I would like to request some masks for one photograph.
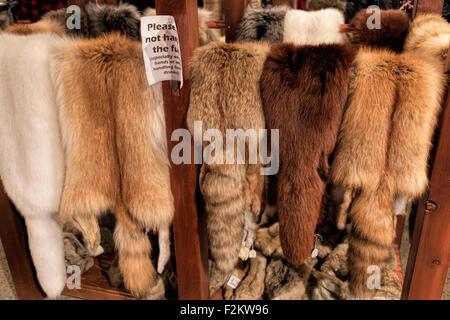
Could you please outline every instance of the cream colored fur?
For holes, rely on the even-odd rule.
[[[53,44],[60,41],[57,37],[46,34],[23,36],[0,34],[0,107],[1,111],[0,124],[0,174],[6,192],[24,217],[27,226],[29,246],[40,284],[47,295],[52,298],[58,297],[64,287],[66,277],[64,259],[62,230],[53,217],[58,213],[64,175],[63,151],[59,129],[58,110],[55,93],[50,74],[50,54]]]
[[[311,45],[328,44],[342,44],[346,42],[346,37],[344,33],[340,33],[340,25],[344,23],[344,16],[338,9],[326,9],[322,10],[309,12],[300,10],[288,10],[284,20],[284,29],[283,42],[292,42],[295,44]]]

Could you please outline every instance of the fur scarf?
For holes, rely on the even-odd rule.
[[[435,14],[427,14],[425,15],[421,15],[415,18],[409,29],[408,35],[405,41],[404,50],[406,52],[412,52],[426,59],[439,60],[443,65],[447,58],[450,41],[450,25],[446,20]]]
[[[315,46],[296,46],[292,44],[278,44],[273,46],[265,63],[261,79],[261,96],[268,129],[280,129],[280,139],[279,151],[280,163],[277,186],[277,206],[280,225],[280,236],[284,255],[288,261],[297,265],[303,263],[310,253],[313,246],[315,231],[328,174],[328,158],[334,148],[345,102],[347,98],[348,76],[354,54],[348,45],[335,44]]]
[[[161,280],[157,278],[154,268],[149,258],[151,246],[146,230],[159,232],[160,253],[157,270],[161,273],[170,255],[169,230],[174,211],[173,199],[171,195],[161,83],[148,87],[145,73],[141,45],[116,33],[102,38],[82,41],[73,41],[69,46],[59,47],[54,56],[53,75],[59,85],[58,97],[61,108],[60,117],[66,164],[66,174],[61,202],[60,213],[63,219],[73,221],[78,228],[83,222],[92,220],[109,210],[115,213],[117,221],[115,240],[119,256],[119,266],[124,275],[125,287],[138,297],[159,298],[152,295],[153,292],[160,292]],[[98,236],[91,238],[91,250],[95,251],[98,244]],[[84,236],[87,231],[80,228]]]
[[[282,42],[283,38],[284,18],[289,7],[285,6],[276,6],[269,10],[262,8],[255,9],[248,7],[245,12],[236,32],[236,42],[250,42],[258,40],[264,40],[273,43]]]
[[[226,44],[212,43],[196,50],[191,61],[191,89],[190,104],[187,116],[187,128],[194,134],[194,121],[202,121],[202,130],[217,129],[225,136],[226,129],[258,130],[266,128],[261,104],[259,86],[259,80],[268,45],[263,43],[237,44]],[[223,284],[237,263],[245,228],[244,211],[250,211],[257,215],[260,211],[265,178],[260,174],[261,164],[236,164],[236,155],[234,155],[235,164],[223,164],[211,163],[202,165],[199,180],[200,190],[206,202],[208,236],[211,255],[214,263],[210,274],[222,274],[223,281],[210,281],[212,291]],[[199,150],[209,145],[205,143],[195,148]],[[226,154],[233,148],[227,148],[223,155],[225,160]]]
[[[342,44],[346,42],[346,35],[340,32],[340,25],[344,23],[343,13],[336,9],[322,9],[324,10],[310,12],[299,10],[289,10],[286,14],[284,24],[283,42],[291,42],[295,44],[306,44],[310,45],[331,44]]]
[[[65,34],[64,26],[60,25],[59,23],[52,20],[41,20],[35,23],[27,24],[13,24],[6,28],[4,31],[8,33],[20,35],[26,35],[44,33],[48,33],[55,34],[61,36]]]
[[[25,37],[5,33],[0,35],[0,57],[3,62],[0,67],[0,97],[2,113],[0,120],[0,175],[6,193],[24,217],[27,229],[30,251],[41,287],[50,298],[56,298],[64,288],[66,280],[62,232],[61,228],[54,219],[58,212],[64,176],[63,150],[58,121],[58,111],[55,92],[50,74],[51,51],[54,44],[60,41],[53,35],[44,34]],[[29,47],[33,47],[33,53],[30,57]]]
[[[403,211],[396,208],[396,200],[418,198],[427,189],[427,165],[432,136],[436,125],[445,84],[445,79],[441,69],[437,64],[429,62],[412,53],[397,54],[390,49],[380,49],[380,45],[374,41],[373,47],[365,46],[361,47],[356,58],[351,78],[349,97],[340,130],[331,173],[331,180],[334,184],[355,195],[350,206],[349,213],[353,225],[349,241],[349,267],[350,289],[353,296],[357,298],[369,298],[377,292],[366,287],[367,269],[370,265],[377,265],[383,272],[395,234],[394,219],[394,211]],[[403,32],[394,32],[391,36],[403,37]],[[387,43],[395,43],[400,40],[390,39]]]

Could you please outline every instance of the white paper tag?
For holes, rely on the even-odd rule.
[[[252,258],[256,258],[257,255],[255,250],[252,249],[249,253],[249,258],[254,259]]]
[[[242,281],[239,278],[233,275],[231,275],[227,283],[227,285],[233,289],[236,289],[240,283]]]
[[[316,247],[315,250],[314,248],[311,254],[311,257],[314,258],[316,258],[318,255],[319,251]]]
[[[180,81],[180,89],[183,85],[182,63],[178,35],[175,21],[173,16],[159,15],[161,16],[146,16],[141,18],[141,33],[144,61],[148,82],[150,86],[158,82],[166,80],[171,80]]]

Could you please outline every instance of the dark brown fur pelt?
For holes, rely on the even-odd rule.
[[[301,264],[311,252],[314,232],[318,218],[328,173],[328,158],[334,148],[347,94],[349,71],[354,55],[350,47],[345,45],[297,46],[290,44],[278,44],[273,46],[264,67],[261,79],[261,93],[268,129],[280,129],[280,139],[279,151],[280,161],[280,170],[278,175],[277,196],[277,206],[280,225],[280,233],[283,252],[287,260],[294,264]]]
[[[351,43],[355,46],[367,46],[384,48],[388,48],[401,53],[405,39],[408,33],[408,29],[410,24],[410,18],[404,11],[396,10],[380,10],[380,28],[369,29],[368,22],[373,13],[372,11],[368,13],[366,9],[362,9],[351,19],[348,33]]]
[[[370,265],[376,265],[384,270],[395,233],[394,222],[395,201],[398,196],[414,199],[419,197],[426,189],[428,183],[427,176],[427,166],[430,146],[440,107],[445,79],[438,65],[420,59],[411,54],[397,54],[385,49],[372,49],[367,47],[360,49],[354,64],[347,107],[342,123],[331,172],[331,181],[356,195],[349,209],[352,227],[349,243],[349,267],[350,289],[353,296],[357,298],[368,298],[376,294],[375,290],[368,290],[366,284],[368,275],[366,271]]]
[[[174,209],[170,186],[161,84],[148,87],[143,61],[141,44],[117,34],[112,34],[98,39],[73,41],[65,47],[57,48],[54,56],[53,77],[59,85],[60,119],[66,159],[66,174],[60,210],[60,214],[64,219],[76,222],[94,219],[109,210],[115,214],[117,222],[114,238],[119,255],[119,266],[124,275],[125,287],[138,297],[156,298],[153,290],[159,291],[160,282],[149,258],[151,247],[146,231],[155,231],[165,235],[164,243],[160,242],[160,257],[165,256],[160,265],[166,264],[169,254],[168,235]],[[87,231],[82,224],[80,230],[86,235]],[[91,227],[89,231],[96,232]]]
[[[309,10],[319,10],[329,8],[334,8],[338,9],[344,13],[347,5],[347,0],[309,0],[307,1],[306,2],[306,9]]]
[[[225,138],[226,129],[265,129],[264,116],[261,105],[259,89],[259,79],[268,48],[267,44],[252,43],[246,44],[226,44],[212,43],[196,50],[191,61],[191,87],[190,104],[187,116],[187,126],[194,135],[194,121],[202,121],[202,130],[213,129],[220,130]],[[207,225],[210,251],[213,261],[211,275],[219,280],[211,278],[212,290],[223,284],[237,263],[244,230],[244,210],[248,210],[257,215],[261,212],[264,183],[264,176],[260,175],[261,164],[254,164],[203,164],[200,173],[199,183],[201,192],[205,200],[207,215]],[[204,142],[203,147],[208,145]]]

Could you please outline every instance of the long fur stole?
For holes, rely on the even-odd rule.
[[[310,253],[314,242],[314,233],[318,219],[322,198],[327,181],[328,167],[328,158],[334,148],[347,94],[349,69],[354,56],[351,48],[347,45],[296,46],[292,44],[278,44],[273,46],[265,63],[261,79],[261,95],[268,129],[280,129],[280,168],[277,187],[277,206],[280,225],[280,236],[284,255],[289,262],[296,264],[302,264]]]
[[[59,41],[57,37],[50,35],[35,35],[26,37],[8,34],[0,34],[0,57],[3,62],[0,67],[0,97],[1,105],[0,130],[0,175],[6,192],[25,219],[31,256],[42,288],[49,297],[54,298],[58,296],[64,287],[66,278],[62,235],[61,228],[53,218],[58,212],[64,176],[63,150],[58,121],[58,111],[55,92],[50,74],[51,52],[53,44]],[[29,48],[33,48],[31,54]]]
[[[159,231],[160,249],[158,272],[162,270],[169,257],[169,229],[174,211],[173,198],[171,193],[161,84],[148,87],[143,61],[141,45],[120,35],[112,34],[102,38],[85,41],[75,41],[69,46],[62,47],[54,54],[54,77],[59,84],[58,93],[61,106],[60,118],[67,168],[60,212],[62,217],[77,222],[97,216],[109,210],[115,213],[117,220],[115,239],[119,254],[119,266],[124,275],[125,287],[138,297],[155,298],[152,294],[162,283],[157,278],[149,257],[151,246],[146,230]]]
[[[269,48],[267,44],[262,43],[234,44],[223,44],[213,43],[196,50],[191,61],[191,89],[190,104],[187,116],[187,125],[191,133],[194,134],[194,121],[202,121],[203,131],[210,129],[218,129],[225,137],[226,129],[255,129],[257,134],[259,129],[265,129],[265,122],[260,99],[259,82],[262,66]],[[244,219],[244,210],[248,210],[256,214],[260,213],[264,182],[264,178],[260,173],[261,163],[255,164],[203,164],[200,173],[200,189],[205,200],[206,204],[209,246],[214,265],[223,276],[225,281],[237,263],[245,226]],[[230,151],[228,147],[223,158]],[[207,142],[202,145],[208,147]],[[218,289],[213,286],[211,290]]]
[[[375,294],[377,290],[369,290],[366,283],[369,276],[368,267],[374,265],[384,271],[395,234],[394,215],[397,199],[416,199],[427,189],[427,165],[431,141],[440,108],[445,80],[441,68],[438,64],[426,61],[413,53],[398,54],[393,51],[399,47],[381,48],[383,44],[373,40],[377,37],[367,37],[359,35],[358,39],[370,39],[359,50],[355,61],[350,84],[349,98],[340,131],[331,172],[331,180],[334,184],[355,195],[349,210],[352,226],[349,245],[349,268],[350,288],[355,298],[368,298]],[[382,42],[386,45],[401,43],[404,31],[389,32],[389,25],[398,28],[398,24],[390,23],[385,16],[385,29],[380,30],[386,38],[390,33],[392,39]]]

